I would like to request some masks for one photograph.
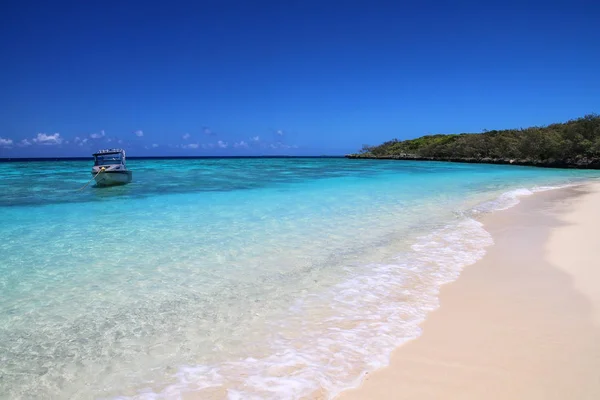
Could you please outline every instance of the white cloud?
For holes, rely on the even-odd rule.
[[[249,144],[242,140],[242,141],[234,143],[234,147],[237,148],[247,148]]]
[[[203,133],[207,135],[211,135],[212,133],[213,132],[209,129],[211,128],[205,127],[203,129]]]
[[[282,136],[284,135],[284,131],[282,130],[277,130],[276,133],[277,135]]]
[[[133,132],[136,136],[141,137],[143,137],[144,134],[142,130],[137,130]]]
[[[283,149],[298,148],[298,146],[296,145],[289,145],[284,143],[278,142],[274,143],[272,143],[267,147],[270,147],[272,149]]]
[[[100,133],[94,133],[90,134],[90,138],[95,139],[99,139],[105,136],[105,131],[103,130],[101,130]]]
[[[28,139],[24,139],[18,144],[21,146],[30,146],[32,144]]]
[[[8,138],[5,139],[5,138],[0,137],[0,146],[9,147],[7,146],[12,146],[13,142],[13,140]]]
[[[186,140],[190,138],[191,135],[189,133],[185,133],[182,137],[182,139]]]
[[[74,139],[74,143],[78,143],[81,139],[79,137],[75,137]]]
[[[159,145],[155,143],[151,145],[153,146],[151,147],[155,148],[159,147]]]
[[[119,144],[122,144],[123,142],[120,138],[118,141]]]
[[[110,142],[108,143],[112,142],[112,139],[111,138],[107,138],[107,142]]]
[[[257,142],[261,139],[260,138],[259,136],[253,136],[255,137],[251,137],[250,140],[256,142]]]
[[[217,142],[217,146],[220,148],[226,148],[228,147],[228,143],[226,142],[224,142],[220,140]]]
[[[199,144],[195,143],[189,143],[191,144],[186,144],[181,146],[182,148],[189,149],[197,149],[199,146]]]
[[[56,145],[61,144],[63,139],[61,138],[59,133],[55,133],[51,135],[47,135],[46,133],[38,133],[36,137],[33,140],[35,143],[45,145]]]
[[[210,143],[206,144],[202,144],[202,148],[205,149],[210,149],[214,148],[214,144],[213,143]]]
[[[88,140],[89,139],[85,138],[84,139],[83,138],[79,144],[79,146],[82,146],[86,144]]]

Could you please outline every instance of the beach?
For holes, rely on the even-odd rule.
[[[598,365],[588,359],[597,353],[592,302],[597,280],[587,275],[592,259],[568,263],[594,247],[593,235],[572,238],[559,235],[580,235],[579,217],[594,229],[594,197],[581,215],[569,216],[565,211],[579,211],[594,186],[580,186],[600,177],[597,171],[450,163],[364,160],[360,162],[339,158],[299,159],[257,159],[129,160],[128,167],[136,171],[133,184],[72,193],[89,181],[88,161],[0,163],[0,289],[0,398],[21,399],[70,398],[74,399],[223,398],[299,399],[332,398],[361,384],[364,370],[369,372],[362,398],[446,398],[448,393],[486,398],[489,386],[501,398],[522,397],[505,393],[507,387],[524,394],[532,376],[587,393]],[[543,264],[549,234],[559,244],[575,241],[576,245],[550,255],[571,271],[558,270],[554,260]],[[66,180],[65,171],[84,171]],[[163,180],[154,179],[156,169],[163,171]],[[343,396],[359,396],[362,389]],[[564,248],[552,243],[551,251]],[[564,370],[574,358],[577,364]]]
[[[596,233],[600,223],[600,183],[591,183],[543,192],[525,198],[515,207],[482,216],[481,220],[495,241],[483,258],[463,271],[458,280],[441,288],[440,307],[430,314],[422,325],[423,335],[396,349],[388,366],[368,374],[359,388],[341,393],[338,400],[394,399],[600,399],[600,265],[600,236]]]

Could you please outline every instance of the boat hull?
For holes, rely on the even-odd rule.
[[[120,185],[124,185],[130,183],[132,180],[132,171],[103,171],[95,176],[96,186],[101,187]],[[94,173],[91,174],[95,175]]]

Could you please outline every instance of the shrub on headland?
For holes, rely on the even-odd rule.
[[[400,141],[395,139],[376,146],[364,145],[358,154],[349,155],[350,158],[374,158],[421,159],[455,161],[511,163],[530,165],[600,168],[600,116],[593,114],[562,123],[555,123],[547,126],[522,129],[495,130],[478,133],[444,134],[429,135],[409,140]]]

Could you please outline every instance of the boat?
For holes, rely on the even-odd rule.
[[[132,182],[132,171],[128,170],[126,166],[126,157],[124,149],[103,149],[93,154],[94,160],[94,165],[91,172],[96,183],[96,186],[102,187],[106,186],[123,185]]]

